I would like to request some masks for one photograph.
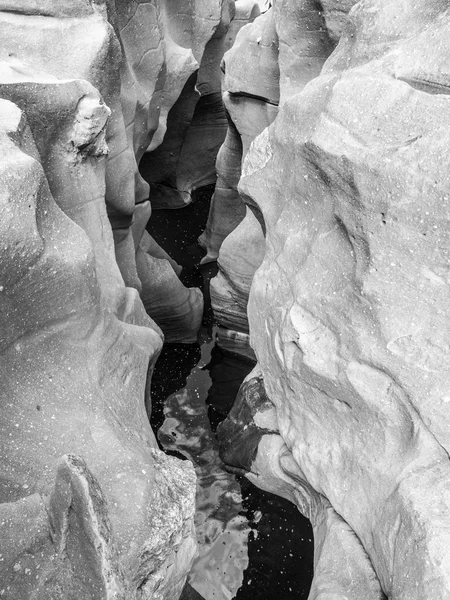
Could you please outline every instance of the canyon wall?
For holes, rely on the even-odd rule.
[[[166,3],[171,26],[170,31],[174,41],[181,46],[191,48],[198,68],[197,72],[186,80],[174,79],[175,86],[183,83],[183,89],[178,92],[176,101],[168,114],[166,135],[153,137],[140,167],[151,185],[150,200],[155,208],[181,208],[192,201],[192,193],[203,186],[215,184],[216,178],[215,163],[217,152],[225,137],[227,123],[221,96],[221,78],[220,61],[226,49],[232,44],[239,29],[259,14],[259,8],[255,0],[230,0],[219,2],[212,2],[208,0],[197,0],[192,7],[187,1],[185,8],[174,2]]]
[[[8,600],[178,599],[197,548],[194,527],[195,474],[191,464],[161,453],[148,422],[151,374],[164,340],[195,341],[204,305],[200,290],[185,288],[178,277],[180,270],[144,229],[151,213],[148,186],[136,168],[144,153],[162,143],[167,129],[168,115],[189,81],[216,86],[222,49],[230,41],[227,30],[234,13],[234,1],[196,2],[97,0],[0,0],[0,321],[1,384],[0,461],[0,596]]]
[[[315,574],[309,600],[413,600],[450,597],[448,369],[449,323],[447,115],[450,13],[445,0],[319,0],[277,0],[263,15],[250,0],[0,0],[0,379],[0,597],[9,600],[178,600],[197,549],[194,527],[195,473],[190,463],[161,453],[149,424],[151,374],[164,340],[190,343],[196,339],[203,308],[201,292],[180,283],[180,268],[145,231],[153,207],[185,207],[195,190],[215,181],[215,153],[218,178],[207,228],[200,241],[207,251],[203,262],[218,260],[219,272],[210,289],[222,346],[256,357],[258,363],[241,388],[233,410],[219,431],[223,459],[261,488],[290,499],[312,522],[315,539]]]
[[[449,284],[447,248],[449,206],[447,152],[449,97],[448,71],[450,15],[446,1],[399,2],[392,0],[363,0],[351,9],[343,26],[342,3],[322,1],[323,17],[331,42],[341,35],[338,45],[316,78],[292,95],[292,76],[303,57],[291,55],[294,44],[287,44],[285,58],[278,54],[282,104],[273,123],[254,139],[245,158],[237,191],[260,222],[265,252],[252,280],[248,309],[249,332],[258,365],[242,387],[237,402],[221,430],[222,455],[227,462],[245,473],[256,485],[290,499],[312,521],[315,537],[315,575],[309,599],[380,598],[404,599],[445,598],[450,595],[449,491],[450,487],[448,395]],[[308,3],[276,2],[274,10],[287,6],[280,19]],[[225,308],[232,326],[234,314]]]
[[[211,296],[216,318],[224,328],[223,338],[231,335],[248,336],[247,304],[252,279],[264,256],[264,236],[256,214],[252,210],[251,204],[247,205],[238,190],[243,161],[253,140],[276,118],[279,109],[289,97],[301,92],[309,81],[318,76],[325,61],[331,53],[339,38],[345,17],[355,0],[344,3],[328,2],[321,7],[311,0],[295,3],[284,0],[278,0],[270,9],[240,31],[234,45],[224,58],[224,103],[230,120],[226,139],[220,150],[217,161],[218,178],[206,230],[199,240],[206,250],[203,262],[218,260],[219,272],[211,284]]]

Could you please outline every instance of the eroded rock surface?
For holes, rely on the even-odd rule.
[[[288,98],[300,92],[310,80],[317,76],[335,44],[327,27],[329,22],[337,32],[339,26],[332,8],[336,8],[336,2],[323,13],[318,3],[310,1],[295,2],[280,0],[269,10],[241,30],[232,49],[225,56],[224,100],[230,122],[226,140],[219,153],[217,162],[218,178],[207,227],[199,242],[208,250],[203,261],[218,260],[219,272],[211,285],[212,301],[216,317],[225,327],[242,332],[248,332],[247,310],[248,295],[253,275],[261,263],[264,253],[264,234],[254,215],[247,209],[237,188],[243,161],[253,140],[276,118],[278,107]],[[344,7],[339,4],[339,15],[343,15]]]
[[[168,21],[170,34],[180,46],[192,48],[198,69],[190,77],[183,80],[183,90],[178,93],[178,98],[168,116],[168,131],[163,141],[158,138],[150,145],[142,163],[142,171],[150,184],[152,204],[158,208],[181,208],[192,201],[192,192],[206,185],[214,184],[216,179],[215,162],[217,152],[225,136],[227,124],[221,96],[221,79],[220,64],[225,48],[233,41],[229,37],[236,34],[239,27],[243,25],[245,18],[251,19],[260,12],[255,1],[250,6],[238,7],[238,20],[229,33],[229,27],[236,14],[235,2],[231,0],[222,0],[213,3],[203,0],[193,2],[165,2],[163,13]]]
[[[206,255],[203,259],[204,263],[217,260],[222,242],[239,224],[245,216],[245,206],[240,197],[237,188],[241,172],[242,161],[252,140],[268,126],[276,116],[279,97],[278,41],[273,20],[273,11],[270,10],[240,30],[233,46],[226,54],[223,61],[224,76],[223,87],[223,98],[229,122],[226,138],[219,151],[216,164],[218,177],[206,228],[199,241],[206,250]]]
[[[323,498],[318,536],[320,557],[316,557],[316,575],[311,598],[327,597],[333,578],[341,584],[344,570],[331,566],[338,552],[351,548],[361,586],[356,596],[343,586],[331,598],[376,597],[380,592],[393,599],[445,598],[450,595],[448,504],[450,484],[447,350],[449,301],[446,252],[449,170],[446,151],[449,107],[447,74],[449,13],[445,3],[421,1],[400,6],[394,1],[366,0],[354,6],[338,47],[319,76],[298,95],[286,100],[273,124],[255,140],[247,156],[239,190],[261,212],[266,234],[265,259],[253,278],[249,304],[250,332],[266,394],[274,406],[270,428],[280,435],[265,434],[252,452],[249,478],[282,494],[290,493],[279,479],[289,476],[308,491],[309,501],[293,498],[302,511],[310,511],[311,498]],[[266,411],[253,418],[262,430]],[[334,558],[327,556],[330,544],[335,547]]]
[[[311,522],[314,534],[314,578],[308,599],[313,600],[337,599],[358,600],[363,597],[372,600],[380,600],[383,596],[377,577],[365,552],[357,538],[348,526],[330,505],[326,498],[317,492],[307,483],[306,478],[295,462],[279,431],[276,408],[267,395],[258,365],[248,376],[242,385],[232,410],[218,431],[222,457],[231,468],[243,474],[253,483],[264,490],[281,496],[294,503]]]
[[[13,11],[8,3],[0,7],[2,38],[0,57],[7,63],[4,83],[8,83],[14,71],[14,80],[20,90],[4,92],[8,99],[12,93],[21,107],[25,103],[31,106],[31,96],[46,95],[46,88],[32,89],[26,82],[48,83],[66,79],[84,79],[94,86],[111,113],[107,122],[104,139],[108,148],[104,179],[107,214],[113,230],[115,259],[126,285],[150,295],[158,295],[159,287],[154,288],[152,279],[137,273],[136,253],[143,230],[152,210],[140,210],[149,194],[149,188],[137,171],[137,163],[150,143],[160,144],[165,132],[167,115],[189,76],[199,67],[190,48],[182,48],[175,43],[170,34],[172,23],[166,12],[165,3],[128,3],[116,2],[87,4],[78,2],[69,7],[65,1],[48,7],[22,5]],[[48,143],[52,131],[35,132],[38,146],[48,144],[44,151],[53,157],[45,168],[47,176],[53,168],[53,184],[69,190],[74,182],[61,176],[54,146]],[[188,339],[194,338],[202,310],[201,302],[190,303],[190,311],[176,311],[175,320],[180,324],[179,341],[183,341],[191,323]],[[177,286],[180,296],[175,306],[183,304],[183,297],[197,293],[185,289],[180,282]],[[154,244],[145,250],[152,258],[160,258],[160,250]],[[157,317],[164,307],[152,304],[149,315]],[[91,222],[91,228],[101,235],[102,224]],[[37,120],[41,108],[39,102],[33,104]],[[82,186],[87,191],[91,183],[84,179]],[[144,221],[143,226],[134,227],[136,220]],[[99,193],[95,202],[104,203]],[[80,106],[80,114],[90,107]],[[197,23],[197,17],[193,15],[193,24]],[[172,328],[169,335],[178,333]],[[52,127],[59,127],[58,119]]]
[[[108,267],[110,229],[102,252],[98,235],[91,237],[91,204],[83,195],[70,197],[56,185],[57,204],[39,161],[50,164],[34,143],[34,108],[30,109],[30,127],[18,106],[2,99],[0,142],[2,148],[1,177],[2,226],[0,351],[2,358],[0,495],[2,596],[11,600],[33,598],[177,598],[196,549],[193,534],[194,474],[189,465],[167,457],[159,451],[147,419],[144,406],[149,368],[155,361],[163,340],[159,329],[147,316],[135,289],[97,275]],[[48,95],[40,96],[41,123],[51,128],[45,108],[45,97],[54,112],[55,156],[71,165],[72,176],[94,183],[101,180],[106,110],[87,82],[48,83]],[[77,90],[92,100],[81,121]],[[39,83],[29,87],[39,91]],[[93,186],[92,194],[102,188]]]
[[[188,118],[187,159],[208,129],[222,130],[219,63],[226,44],[232,43],[227,29],[234,15],[234,0],[193,2],[98,0],[92,1],[0,0],[0,199],[1,207],[0,327],[1,379],[0,524],[0,596],[10,599],[141,599],[177,600],[197,549],[193,530],[195,475],[189,464],[160,453],[145,412],[151,412],[150,377],[164,339],[158,322],[169,341],[195,341],[204,307],[200,291],[184,287],[178,277],[181,269],[145,231],[151,212],[148,187],[136,167],[147,148],[154,150],[165,140],[169,113],[193,80],[205,101],[191,105],[198,128]],[[195,186],[212,177],[214,142],[187,185]],[[241,1],[239,26],[254,15],[254,8]]]

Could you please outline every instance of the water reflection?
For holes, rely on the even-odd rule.
[[[228,473],[219,457],[214,431],[230,410],[242,380],[253,368],[254,363],[251,359],[221,349],[207,333],[203,332],[203,344],[167,344],[157,364],[152,384],[152,425],[159,429],[158,440],[166,451],[188,458],[193,462],[198,476],[196,525],[200,551],[189,577],[190,584],[207,600],[260,600],[275,597],[285,600],[307,600],[312,576],[313,543],[310,524],[289,501],[257,489],[245,479]]]
[[[261,491],[244,478],[240,479],[244,507],[249,518],[252,529],[248,543],[249,566],[245,572],[243,584],[236,594],[236,600],[265,600],[275,598],[282,600],[307,600],[313,576],[313,534],[309,521],[301,515],[293,504],[283,498]]]
[[[205,368],[209,370],[211,381],[211,386],[208,391],[206,401],[211,429],[215,432],[219,424],[226,418],[232,407],[242,382],[249,372],[253,369],[255,362],[244,356],[225,351],[217,344],[212,349],[210,362]]]
[[[195,521],[200,554],[194,562],[189,578],[189,584],[207,600],[232,600],[243,581],[243,574],[248,565],[247,542],[250,529],[243,511],[241,489],[236,477],[226,471],[219,457],[217,441],[210,427],[205,399],[211,384],[209,365],[213,343],[210,338],[201,347],[200,359],[187,378],[183,388],[172,393],[164,403],[164,420],[158,432],[158,439],[164,449],[184,456],[193,462],[197,475],[197,508]],[[165,384],[165,391],[176,385],[184,378],[180,367],[184,359],[187,363],[198,358],[199,347],[182,348],[177,346],[165,349],[163,367],[170,367],[170,356],[174,358],[175,371]],[[164,388],[160,372],[157,373],[157,384],[159,392]],[[157,416],[162,411],[159,405],[156,409]],[[185,360],[189,351],[189,360]]]

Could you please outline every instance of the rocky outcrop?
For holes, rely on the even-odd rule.
[[[165,10],[166,18],[170,19],[170,30],[174,40],[182,46],[192,48],[198,69],[191,77],[183,82],[184,87],[168,116],[168,131],[163,141],[157,139],[150,146],[140,168],[151,185],[151,200],[154,208],[181,208],[192,201],[192,192],[201,187],[216,183],[215,158],[224,138],[227,125],[221,97],[221,82],[220,63],[227,44],[233,42],[228,35],[229,26],[235,15],[235,3],[231,0],[223,0],[215,4],[202,0],[197,0],[192,10],[189,3],[167,3]],[[256,2],[251,2],[252,7],[240,8],[238,16],[251,18],[258,11]],[[230,33],[234,34],[240,24],[238,21]]]
[[[175,101],[189,75],[198,67],[190,50],[176,46],[168,33],[169,17],[165,27],[162,18],[166,8],[164,3],[128,3],[118,1],[106,4],[102,2],[86,5],[83,1],[72,5],[62,2],[46,7],[24,5],[12,10],[8,2],[0,3],[3,58],[15,72],[16,81],[59,79],[85,79],[96,88],[111,112],[106,126],[105,141],[108,148],[105,177],[107,214],[112,227],[116,260],[126,285],[142,291],[142,278],[146,283],[145,295],[158,294],[160,287],[153,288],[153,280],[138,272],[135,254],[141,240],[133,235],[131,226],[136,218],[149,220],[151,210],[145,210],[135,215],[136,208],[148,198],[148,186],[138,173],[137,164],[148,145],[153,139],[161,141],[170,104]],[[176,312],[175,319],[181,326],[178,336],[178,341],[189,341],[197,336],[195,326],[201,317],[202,305],[198,301],[190,303],[191,312],[187,314],[185,309]],[[181,296],[175,306],[184,305],[184,296],[198,297],[197,292],[189,291],[178,283]],[[142,250],[155,258],[160,258],[153,248]],[[158,306],[151,316],[159,317],[162,307]],[[64,185],[64,181],[56,170],[54,178]],[[133,234],[142,233],[143,227],[136,227]],[[49,139],[48,135],[37,134],[39,139]],[[173,73],[166,75],[169,68],[175,69]],[[27,103],[25,85],[23,101]],[[168,265],[164,265],[168,273],[172,268]],[[149,38],[145,31],[153,31]]]
[[[379,596],[375,583],[391,599],[445,598],[450,595],[449,566],[448,501],[450,486],[448,408],[448,277],[446,253],[448,190],[447,140],[448,84],[444,65],[448,59],[449,14],[445,2],[406,3],[400,13],[396,1],[367,0],[354,6],[339,45],[319,76],[300,93],[285,102],[273,124],[256,139],[247,155],[240,184],[241,193],[260,213],[266,233],[265,257],[253,280],[249,303],[250,336],[259,362],[259,378],[273,407],[271,419],[263,420],[269,409],[252,411],[251,418],[263,432],[251,446],[249,478],[282,494],[291,494],[278,479],[309,491],[292,499],[308,514],[317,497],[325,499],[312,516],[319,547],[312,597],[321,598],[347,575],[336,557],[353,547],[349,561],[363,589],[355,596],[346,585],[334,592],[334,598]],[[235,415],[227,425],[232,430],[240,415]]]
[[[146,314],[135,289],[125,287],[121,280],[104,277],[111,265],[112,235],[103,221],[103,246],[91,223],[101,221],[100,203],[94,200],[104,187],[104,133],[107,110],[88,82],[68,81],[27,84],[30,127],[23,112],[11,101],[1,100],[1,148],[2,226],[1,271],[1,411],[0,512],[5,533],[0,541],[2,595],[6,598],[122,598],[178,597],[195,550],[193,535],[194,474],[187,464],[178,464],[160,452],[146,418],[144,402],[150,365],[155,361],[162,342],[160,331]],[[91,182],[93,200],[70,185],[70,179]],[[51,179],[58,159],[68,170],[63,183]],[[54,145],[35,146],[33,138],[47,129]],[[12,82],[1,91],[21,98],[19,86]],[[39,160],[49,169],[48,182]],[[170,576],[167,570],[171,562],[177,566]]]
[[[208,250],[203,262],[218,259],[219,272],[211,285],[211,297],[216,317],[225,327],[242,332],[248,332],[247,307],[249,290],[254,273],[261,263],[264,253],[264,235],[255,217],[245,206],[238,187],[242,163],[253,141],[275,118],[281,105],[290,97],[302,91],[306,84],[319,74],[324,62],[335,46],[335,40],[342,27],[340,17],[352,6],[328,2],[325,10],[320,10],[317,2],[305,1],[295,4],[287,0],[280,0],[269,10],[241,30],[232,49],[225,56],[224,101],[229,115],[230,123],[225,144],[221,148],[217,162],[218,180],[206,229],[199,241]]]
[[[147,185],[138,173],[137,163],[146,149],[162,143],[170,110],[202,60],[203,89],[217,85],[218,60],[204,62],[208,52],[217,57],[232,13],[233,1],[218,2],[213,15],[207,2],[192,3],[107,1],[0,1],[0,232],[0,352],[1,356],[0,429],[0,597],[10,600],[177,599],[197,549],[194,534],[195,475],[191,465],[160,453],[145,411],[151,412],[150,377],[164,339],[158,321],[170,340],[191,341],[196,338],[203,308],[200,290],[185,288],[178,278],[180,269],[144,230],[151,213]]]

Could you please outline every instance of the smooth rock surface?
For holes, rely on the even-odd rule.
[[[126,2],[112,1],[87,4],[80,1],[73,3],[61,2],[51,6],[23,3],[13,11],[7,1],[4,8],[0,2],[0,27],[2,34],[0,56],[15,73],[15,83],[31,81],[46,83],[63,79],[85,79],[93,85],[111,111],[105,130],[105,171],[103,192],[96,186],[96,203],[103,204],[101,197],[106,195],[107,214],[113,229],[115,259],[125,283],[141,292],[142,284],[137,271],[135,252],[139,242],[135,231],[144,232],[142,227],[130,229],[136,220],[135,205],[141,206],[148,197],[149,187],[138,173],[137,164],[150,143],[155,147],[162,142],[168,113],[189,78],[198,68],[198,62],[216,25],[203,20],[205,8],[191,7],[191,37],[189,42],[195,49],[181,47],[187,40],[175,21],[183,18],[183,11],[175,18],[164,2]],[[58,170],[62,165],[54,160],[50,168],[54,170],[53,182],[67,189],[74,183],[70,178],[66,180]],[[56,152],[48,142],[51,138],[50,131],[36,131],[36,138],[48,154]],[[180,331],[180,340],[190,321],[198,321],[196,314],[187,314]],[[103,227],[97,215],[89,224],[101,236]],[[27,95],[38,95],[38,90],[27,91],[24,87],[21,92],[23,102],[27,102]],[[117,277],[117,266],[112,265],[103,278]],[[146,277],[146,297],[153,293],[151,277]],[[87,190],[92,182],[84,181],[87,196],[93,195]],[[39,121],[39,102],[33,111]],[[214,111],[211,116],[212,126],[216,125]],[[186,290],[179,284],[180,293],[186,295]],[[78,174],[76,187],[80,188],[81,179]],[[90,109],[80,105],[80,112]],[[201,29],[203,35],[196,37]],[[47,93],[41,86],[41,93]]]
[[[215,182],[215,158],[226,134],[226,119],[220,95],[221,78],[220,64],[225,48],[229,26],[235,14],[234,0],[221,0],[214,3],[198,0],[192,4],[188,2],[181,3],[165,2],[164,12],[173,39],[182,46],[191,48],[199,69],[183,81],[183,86],[168,116],[167,136],[157,138],[158,144],[151,143],[141,165],[141,171],[151,187],[150,199],[155,208],[181,208],[192,201],[192,192],[201,187]]]
[[[237,332],[248,333],[247,308],[247,303],[254,272],[260,265],[264,254],[265,244],[260,224],[249,208],[247,208],[247,215],[240,226],[232,232],[224,241],[218,261],[219,273],[210,283],[211,301],[214,308],[214,314],[222,326]],[[253,249],[250,253],[249,248]]]
[[[217,260],[223,240],[241,223],[245,216],[245,207],[237,190],[237,186],[241,173],[242,161],[252,140],[275,118],[279,99],[279,90],[278,43],[273,20],[273,11],[270,10],[239,31],[235,44],[225,56],[223,62],[224,75],[223,96],[229,122],[227,135],[218,155],[216,165],[218,177],[205,231],[199,239],[199,243],[207,250],[202,263]],[[233,276],[232,272],[226,274],[230,280]]]
[[[0,142],[3,160],[0,165],[2,215],[0,289],[1,412],[0,511],[2,518],[1,554],[8,559],[0,563],[1,596],[11,600],[48,597],[53,599],[142,598],[178,598],[195,551],[193,528],[195,478],[191,467],[159,452],[147,419],[144,405],[149,371],[162,345],[161,333],[145,312],[135,290],[117,286],[114,305],[111,301],[111,290],[97,274],[103,263],[88,233],[61,210],[52,197],[29,126],[18,106],[2,99]],[[97,157],[95,141],[105,128],[102,115],[99,128],[86,129],[95,135],[79,146],[72,143],[74,131],[61,120],[54,125],[64,143],[54,145],[57,156],[69,147],[73,161],[91,179],[101,172],[102,153]],[[48,99],[60,101],[69,124],[77,123],[77,96],[65,94],[70,81]],[[84,88],[93,93],[87,82],[75,82],[75,90]],[[2,532],[9,526],[6,542]],[[59,202],[70,199],[62,193]]]
[[[0,481],[0,595],[9,600],[84,600],[150,598],[157,600],[177,600],[197,549],[193,530],[195,475],[191,465],[160,453],[147,419],[151,373],[162,344],[162,332],[146,312],[138,293],[172,341],[194,341],[203,312],[200,291],[184,288],[177,276],[181,270],[144,230],[151,213],[147,187],[136,167],[146,148],[156,149],[164,140],[169,112],[194,73],[204,98],[193,118],[197,125],[189,130],[186,161],[210,129],[220,130],[219,66],[235,2],[177,2],[74,1],[0,0],[0,182],[1,186],[0,351],[2,355]],[[194,187],[211,178],[216,142],[212,142],[192,181]]]
[[[228,465],[240,472],[261,489],[281,496],[293,502],[312,524],[314,535],[314,578],[308,599],[313,600],[342,599],[357,600],[363,597],[372,600],[380,600],[383,596],[377,577],[360,543],[349,527],[322,496],[313,490],[307,482],[279,433],[276,409],[267,395],[258,365],[247,377],[242,385],[232,410],[218,430],[219,443],[222,457]]]
[[[264,256],[264,231],[255,225],[255,218],[247,211],[244,219],[243,202],[235,182],[243,161],[253,140],[277,117],[279,103],[302,91],[308,82],[319,74],[324,62],[335,46],[327,28],[328,22],[316,3],[308,0],[296,3],[285,0],[279,0],[274,6],[240,31],[233,47],[225,56],[224,98],[230,121],[227,139],[220,151],[217,163],[218,179],[206,230],[199,241],[207,250],[204,262],[218,258],[219,274],[211,283],[213,306],[216,317],[223,326],[240,331],[248,332],[247,315],[248,292],[252,279]],[[336,31],[340,29],[330,3],[326,14]],[[340,15],[351,7],[339,6]],[[229,243],[222,243],[228,234],[230,238]],[[241,286],[244,277],[245,289]]]
[[[166,342],[183,342],[188,343],[197,341],[197,333],[200,327],[203,311],[203,297],[199,288],[186,288],[181,282],[169,261],[164,258],[157,258],[145,251],[141,245],[137,250],[136,261],[138,273],[143,284],[143,290],[141,295],[142,301],[147,312],[162,329],[164,333]]]
[[[253,280],[249,304],[250,333],[267,393],[274,405],[281,439],[290,456],[279,460],[283,471],[293,474],[326,500],[358,539],[386,596],[393,599],[445,598],[450,594],[448,504],[450,484],[446,357],[449,301],[445,251],[447,231],[448,169],[446,148],[449,126],[446,70],[449,18],[447,7],[443,2],[409,2],[399,11],[397,2],[366,0],[350,11],[350,24],[320,77],[309,84],[302,93],[286,101],[274,123],[255,140],[247,156],[240,185],[241,193],[260,209],[266,229],[265,257]],[[276,452],[269,449],[265,455],[271,462],[261,469],[270,473]],[[329,576],[340,577],[332,568]]]

